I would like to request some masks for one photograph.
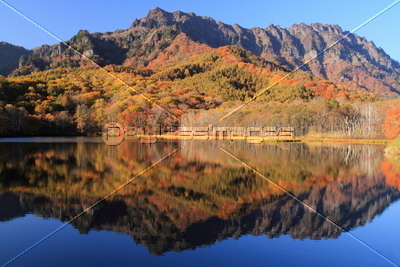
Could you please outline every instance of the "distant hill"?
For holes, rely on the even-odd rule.
[[[30,51],[24,48],[19,46],[15,46],[6,42],[0,42],[0,75],[6,76],[10,74],[15,69],[19,68],[19,61],[22,55],[23,56],[27,56],[33,53]]]
[[[198,16],[193,13],[187,13],[176,11],[171,13],[155,7],[146,17],[135,20],[128,29],[102,33],[92,33],[82,30],[67,42],[84,54],[103,66],[110,64],[138,67],[145,67],[163,55],[165,49],[171,45],[176,37],[182,33],[198,44],[202,44],[210,48],[233,45],[243,48],[264,59],[281,65],[289,69],[293,69],[347,33],[336,25],[324,25],[316,23],[309,25],[303,24],[296,24],[289,28],[282,28],[278,26],[271,25],[263,29],[258,27],[247,29],[237,25],[228,25],[208,17]],[[384,51],[362,37],[351,35],[304,69],[313,74],[349,88],[371,92],[381,95],[392,94],[397,95],[400,91],[400,63],[393,60]],[[81,56],[61,43],[53,46],[44,45],[29,51],[20,49],[20,54],[14,53],[12,57],[13,65],[1,57],[0,64],[6,69],[2,71],[3,75],[9,74],[11,69],[16,69],[20,56],[30,54],[30,56],[22,59],[20,63],[21,68],[15,75],[24,74],[34,70],[42,70],[59,67],[77,67],[87,63],[81,61]],[[0,52],[4,54],[5,49],[2,45]],[[185,60],[184,56],[174,61]]]

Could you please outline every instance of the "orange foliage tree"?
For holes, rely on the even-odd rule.
[[[382,126],[383,131],[384,131],[386,136],[389,138],[393,139],[394,138],[400,134],[400,104],[399,104],[393,108],[388,110],[386,114],[386,117],[385,122]]]

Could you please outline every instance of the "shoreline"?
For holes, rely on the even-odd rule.
[[[293,138],[288,136],[272,137],[245,137],[237,136],[230,138],[227,137],[223,138],[214,138],[206,136],[190,136],[168,135],[145,135],[127,136],[126,134],[124,140],[139,140],[141,136],[151,137],[149,136],[156,137],[160,140],[211,140],[209,141],[218,140],[244,140],[251,144],[274,143],[337,143],[360,144],[388,144],[395,140],[381,139],[362,139],[340,138],[323,138],[301,137]],[[73,140],[78,140],[85,141],[89,139],[93,141],[103,141],[102,136],[27,136],[23,137],[0,137],[0,143],[14,141],[22,142],[20,141],[26,142],[26,139],[43,139],[43,142],[59,141],[56,139],[61,139],[65,142]]]
[[[392,140],[380,139],[362,139],[332,138],[323,138],[301,137],[296,138],[288,137],[238,137],[238,136],[230,138],[214,138],[206,136],[189,136],[167,135],[152,135],[160,139],[191,140],[239,140],[245,140],[250,141],[249,143],[259,144],[260,143],[308,143],[341,143],[364,144],[388,144]],[[124,138],[127,140],[138,139],[142,136],[140,135],[136,136],[128,136]]]

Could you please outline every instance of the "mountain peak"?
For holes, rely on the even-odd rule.
[[[343,29],[338,25],[332,25],[317,23],[313,23],[309,25],[315,30],[318,31],[326,31],[335,33],[341,35],[345,34],[344,33]]]
[[[135,20],[130,27],[131,28],[140,27],[151,28],[155,28],[164,27],[170,24],[172,19],[171,14],[172,16],[172,14],[158,7],[155,8],[149,11],[147,16],[143,18]]]
[[[149,11],[147,17],[147,18],[152,19],[156,19],[165,17],[165,16],[170,13],[158,7],[155,7],[155,8]]]
[[[143,18],[135,20],[130,27],[131,28],[140,27],[151,28],[157,28],[170,26],[176,24],[181,24],[189,20],[198,19],[211,19],[206,17],[198,17],[192,12],[187,13],[180,11],[168,12],[158,7],[150,10],[147,16]]]

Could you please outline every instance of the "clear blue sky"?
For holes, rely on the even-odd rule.
[[[102,32],[128,28],[135,19],[145,17],[150,10],[157,6],[167,11],[180,10],[186,12],[193,12],[197,15],[208,16],[228,24],[236,23],[246,28],[257,27],[265,27],[272,24],[288,27],[294,24],[303,22],[308,24],[316,22],[327,24],[336,24],[349,31],[353,29],[366,20],[393,2],[395,0],[334,0],[317,1],[313,0],[287,0],[283,1],[275,0],[196,0],[128,0],[115,1],[95,0],[52,0],[5,0],[11,5],[64,40],[68,40],[81,29],[85,29],[91,32]],[[8,8],[0,0],[0,41],[4,41],[30,49],[45,44],[54,44],[59,42]],[[400,36],[399,32],[400,20],[400,3],[390,10],[360,30],[356,34],[365,37],[384,49],[393,58],[400,62]]]

